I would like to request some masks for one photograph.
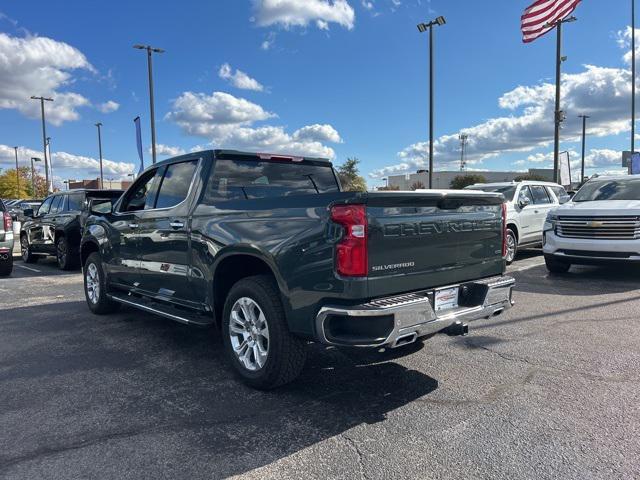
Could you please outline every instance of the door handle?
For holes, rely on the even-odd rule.
[[[129,226],[129,228],[136,229],[134,228],[138,228],[138,224],[134,223],[130,223]]]
[[[184,223],[180,221],[174,221],[170,223],[171,228],[176,229],[180,229],[184,227]]]

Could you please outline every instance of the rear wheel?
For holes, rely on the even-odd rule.
[[[106,278],[102,266],[101,256],[96,252],[90,254],[85,263],[83,271],[85,295],[88,307],[93,313],[101,315],[115,312],[119,309],[120,304],[108,298],[106,294]]]
[[[557,259],[550,255],[544,255],[546,267],[550,273],[567,273],[571,266],[571,264]]]
[[[31,247],[26,236],[27,235],[22,235],[20,239],[21,249],[21,254],[22,260],[26,263],[36,263],[38,260],[38,256],[34,255],[31,250]]]
[[[10,251],[5,255],[7,255],[7,259],[1,259],[0,262],[0,276],[8,276],[12,273],[13,267],[13,255],[11,251]]]
[[[274,280],[265,274],[242,279],[232,287],[225,302],[222,323],[224,347],[228,357],[237,372],[248,385],[260,389],[272,389],[290,382],[296,378],[303,368],[306,356],[306,349],[303,341],[295,337],[289,332],[280,298],[280,293]]]
[[[511,228],[507,228],[506,235],[506,248],[507,246],[506,260],[507,264],[511,264],[514,261],[517,254],[518,246],[518,242],[515,233]]]
[[[76,249],[72,247],[64,236],[60,236],[56,242],[56,256],[58,267],[62,270],[71,270],[77,267],[78,262]]]

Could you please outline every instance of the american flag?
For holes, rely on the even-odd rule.
[[[581,0],[537,0],[525,10],[521,18],[521,28],[523,36],[523,42],[528,43],[533,41],[554,28],[556,22],[565,18],[573,12]]]

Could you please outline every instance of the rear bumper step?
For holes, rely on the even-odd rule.
[[[363,347],[398,347],[412,343],[418,338],[441,332],[451,335],[465,335],[468,331],[468,322],[498,315],[512,306],[512,290],[516,281],[508,275],[450,286],[445,288],[459,288],[460,296],[460,307],[436,313],[433,306],[434,289],[426,290],[373,300],[367,303],[351,307],[337,306],[326,306],[321,308],[316,318],[316,333],[320,342],[332,345]]]

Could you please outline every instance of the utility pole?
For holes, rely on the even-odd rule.
[[[583,115],[577,116],[582,119],[582,149],[581,172],[581,184],[584,183],[585,173],[585,156],[586,134],[586,120],[591,116]]]
[[[102,155],[101,134],[101,128],[102,124],[103,123],[99,122],[94,125],[97,127],[98,135],[99,156],[100,176],[100,189],[104,190],[103,169],[103,159]]]
[[[34,100],[39,100],[41,104],[42,133],[43,145],[44,154],[45,172],[45,177],[47,188],[49,194],[49,172],[47,152],[47,139],[45,122],[45,118],[44,101],[53,101],[53,99],[41,96],[31,96],[30,98]]]
[[[460,134],[459,136],[461,147],[461,152],[460,169],[461,173],[465,169],[466,165],[465,160],[465,149],[468,138],[468,134]]]
[[[15,155],[16,173],[16,187],[17,191],[16,194],[16,198],[20,198],[20,178],[19,174],[18,157],[18,146],[14,146]]]
[[[433,185],[433,172],[434,168],[433,164],[434,126],[434,42],[433,27],[445,25],[446,21],[442,15],[427,23],[420,23],[417,27],[420,33],[424,33],[425,31],[429,30],[429,108],[429,183],[428,188],[431,189]]]
[[[631,106],[632,110],[631,129],[631,149],[632,155],[635,151],[635,124],[636,116],[635,112],[636,108],[636,75],[635,32],[635,0],[631,0],[631,17],[632,15],[631,24],[631,45],[632,59],[631,63],[632,81],[632,95]]]
[[[556,91],[554,117],[555,116],[554,122],[555,126],[554,135],[554,182],[558,184],[559,155],[560,129],[565,117],[564,113],[561,109],[561,70],[562,62],[566,60],[566,57],[562,56],[562,24],[577,21],[576,17],[573,16],[557,21],[555,25],[557,35],[556,56]]]
[[[150,111],[151,132],[152,162],[156,164],[156,144],[155,123],[153,83],[152,64],[152,53],[163,53],[165,50],[147,45],[135,44],[133,48],[147,51],[148,75],[149,89]]]
[[[35,199],[37,198],[36,190],[35,185],[35,176],[34,161],[37,162],[41,161],[41,159],[36,157],[31,157],[31,173],[32,193],[32,198]]]

